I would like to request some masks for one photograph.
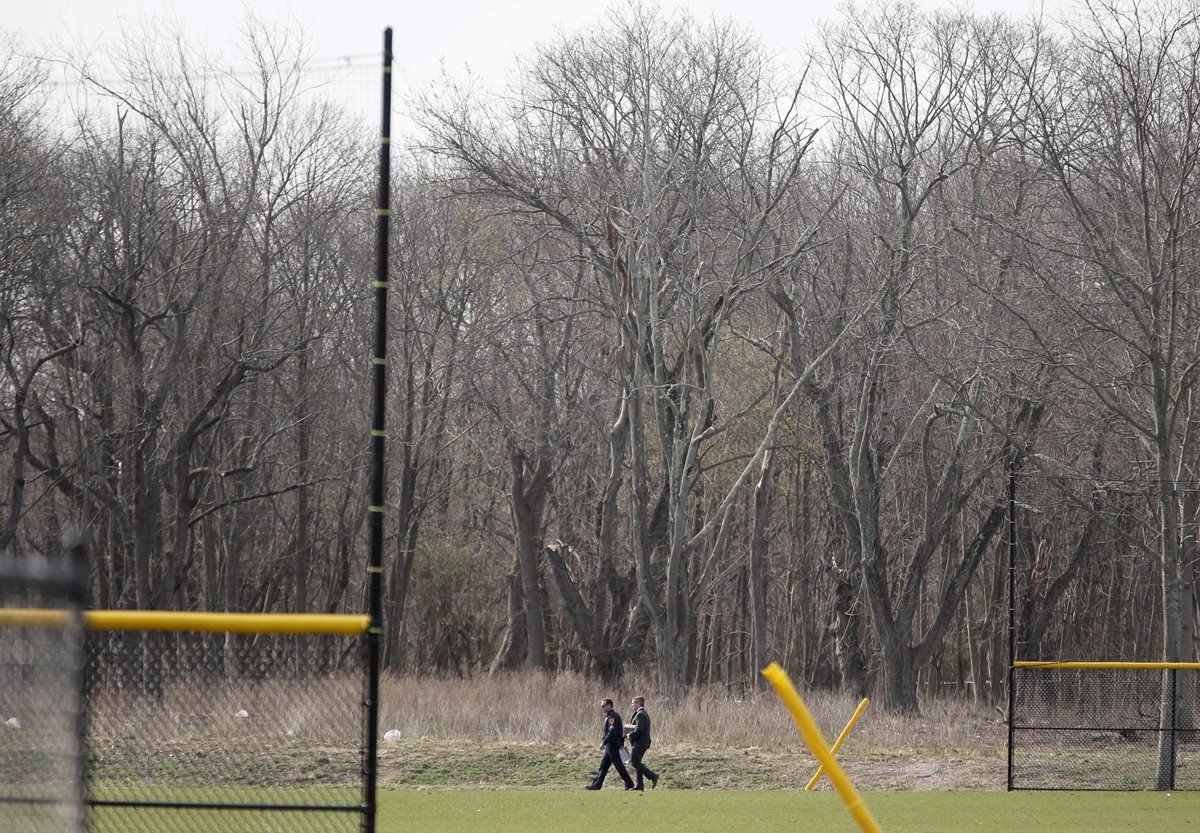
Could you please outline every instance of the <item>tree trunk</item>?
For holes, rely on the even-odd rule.
[[[765,688],[766,680],[759,672],[770,662],[767,646],[767,589],[764,562],[768,546],[767,525],[772,499],[774,473],[771,466],[772,454],[768,453],[763,462],[763,471],[754,493],[754,523],[751,535],[749,577],[752,664],[751,673],[759,688]]]
[[[916,715],[919,711],[917,696],[917,671],[913,649],[906,639],[899,637],[882,642],[882,660],[884,675],[884,708],[890,713]]]
[[[547,485],[544,477],[536,476],[526,485],[526,461],[524,455],[514,448],[509,450],[512,475],[511,497],[521,588],[524,598],[524,614],[529,666],[537,671],[547,668],[543,593],[541,585],[540,562],[542,531],[542,509]]]
[[[834,565],[832,576],[834,583],[834,650],[840,673],[841,689],[860,698],[868,696],[870,687],[860,639],[861,608],[857,575]]]
[[[507,619],[507,626],[504,639],[501,646],[489,667],[489,675],[494,675],[500,672],[511,671],[519,668],[526,653],[526,641],[523,596],[521,589],[520,568],[519,563],[514,565],[514,570],[507,577],[508,592]]]
[[[839,667],[842,689],[861,697],[868,693],[869,683],[861,640],[862,609],[861,592],[862,533],[845,446],[832,413],[829,388],[813,384],[805,389],[814,406],[825,456],[824,472],[828,483],[841,534],[840,556],[834,555],[826,562],[834,585],[834,623],[835,656]]]

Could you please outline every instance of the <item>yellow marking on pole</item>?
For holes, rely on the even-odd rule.
[[[391,74],[392,70],[393,69],[389,66],[385,66],[383,70],[385,74]]]
[[[384,145],[390,144],[390,137],[386,136],[381,136],[381,144],[386,144]]]
[[[383,358],[375,357],[373,360],[373,364],[379,366],[387,366],[387,359]]]
[[[386,432],[382,430],[372,429],[371,432],[371,436],[374,437],[386,438]]]
[[[262,634],[266,633],[356,635],[364,633],[369,625],[370,617],[363,615],[312,614],[246,614],[211,612],[129,611],[101,610],[83,612],[85,626],[93,630],[239,633]],[[68,614],[64,611],[28,609],[2,609],[0,613],[0,626],[62,627],[66,622]]]
[[[389,281],[373,281],[372,287],[376,289],[389,289]]]
[[[854,727],[869,702],[869,698],[864,698],[860,703],[847,724],[831,748],[831,755],[836,755]],[[805,788],[806,791],[811,791],[818,782],[825,771],[825,767],[822,763],[816,772],[808,783]]]
[[[383,506],[375,505],[369,505],[368,510],[370,512],[379,513],[383,513],[385,510]]]
[[[847,809],[864,833],[881,833],[881,829],[837,761],[831,753],[819,729],[803,701],[783,669],[773,661],[762,673],[771,684],[791,714],[806,744],[824,767]]]
[[[382,634],[382,629],[378,627],[368,627],[368,632],[372,634]]]
[[[1174,663],[1162,662],[1100,662],[1084,661],[1076,662],[1036,661],[1018,661],[1013,663],[1014,668],[1074,669],[1111,669],[1156,670],[1170,669],[1185,670],[1200,670],[1200,663],[1192,663],[1178,662]]]
[[[367,572],[370,573],[383,574],[383,568],[379,566],[367,566]]]
[[[390,217],[391,213],[390,209],[376,208],[376,213],[378,217]]]

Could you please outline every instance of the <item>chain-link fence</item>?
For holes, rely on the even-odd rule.
[[[83,700],[82,685],[83,641],[80,609],[85,585],[82,544],[71,548],[72,557],[53,562],[36,557],[10,558],[0,554],[0,829],[36,833],[80,833],[84,828],[83,799]],[[36,608],[41,615],[27,615]]]
[[[87,650],[88,747],[90,828],[94,833],[151,831],[276,831],[328,833],[360,830],[371,802],[364,788],[367,699],[364,695],[366,617],[211,616],[180,614],[90,614]],[[316,627],[325,632],[282,632]]]
[[[1013,670],[1014,693],[1011,720],[1008,787],[1014,790],[1200,790],[1200,735],[1197,700],[1200,665],[1185,664],[1172,666],[1150,663],[1017,663]]]

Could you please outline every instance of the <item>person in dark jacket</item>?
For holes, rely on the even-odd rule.
[[[635,790],[644,790],[644,778],[649,779],[653,790],[657,785],[660,776],[643,764],[643,757],[651,745],[651,722],[650,717],[644,706],[645,698],[638,695],[631,700],[631,707],[634,711],[631,724],[627,726],[629,730],[628,737],[631,747],[630,763],[637,774]]]
[[[602,727],[602,741],[600,747],[603,753],[597,777],[584,789],[600,791],[610,766],[614,767],[624,783],[626,791],[634,789],[634,784],[623,763],[620,754],[624,744],[624,729],[621,716],[613,709],[613,701],[608,697],[600,702],[605,715],[604,723]]]

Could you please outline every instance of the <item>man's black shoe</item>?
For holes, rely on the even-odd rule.
[[[630,785],[626,785],[624,789],[626,790],[624,791],[632,791],[636,789],[634,786]]]
[[[651,781],[652,785],[651,789],[655,789],[657,785],[659,778],[659,774],[654,774],[656,775],[651,776]]]
[[[643,785],[639,785],[632,788],[635,791],[644,791],[644,787]]]
[[[584,789],[589,790],[600,790],[602,786],[594,784],[589,784],[584,787]]]

